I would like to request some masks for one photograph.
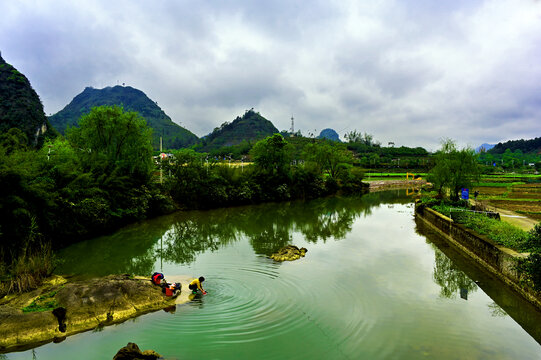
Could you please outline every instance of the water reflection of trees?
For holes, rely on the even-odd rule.
[[[434,245],[432,244],[435,253],[434,280],[441,288],[440,293],[440,297],[451,298],[455,298],[458,293],[460,297],[467,300],[468,294],[477,290],[477,286],[475,282],[468,277],[464,272],[458,269],[452,260],[448,258],[445,254]]]
[[[199,223],[194,219],[183,219],[174,223],[171,227],[162,237],[163,247],[159,248],[158,255],[162,255],[163,259],[169,261],[177,263],[188,263],[194,261],[196,254],[207,249],[213,251],[218,249],[220,244],[228,243],[236,239],[236,231],[226,223],[221,224],[213,223]]]
[[[100,275],[119,273],[149,274],[154,270],[156,259],[179,264],[192,263],[198,254],[208,250],[214,251],[244,237],[248,239],[255,252],[262,255],[267,255],[292,242],[294,233],[300,233],[306,241],[314,243],[331,239],[342,239],[349,233],[356,218],[370,215],[373,208],[385,204],[411,202],[411,198],[405,196],[405,192],[390,191],[367,194],[361,197],[333,197],[306,202],[276,203],[202,211],[181,212],[133,225],[110,235],[73,245],[61,254],[64,264],[58,269],[60,273],[93,274]]]
[[[369,215],[372,208],[383,203],[406,203],[412,201],[401,192],[384,192],[368,194],[361,197],[334,197],[304,202],[294,202],[214,210],[205,212],[186,212],[181,214],[162,238],[163,242],[163,259],[175,263],[188,263],[193,261],[198,253],[208,250],[213,251],[242,237],[248,238],[256,254],[267,255],[292,242],[292,233],[297,232],[301,233],[306,241],[315,243],[331,239],[342,239],[349,233],[356,218],[362,215]]]
[[[506,317],[507,315],[507,314],[504,309],[495,302],[490,303],[492,304],[488,304],[488,307],[490,312],[493,317]]]

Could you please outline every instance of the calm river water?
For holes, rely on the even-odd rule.
[[[414,217],[413,203],[404,190],[370,193],[360,198],[336,198],[205,211],[182,212],[130,226],[111,235],[76,244],[60,253],[65,262],[57,272],[92,275],[123,273],[149,274],[161,270],[167,275],[205,275],[208,294],[185,305],[179,305],[174,313],[159,311],[120,324],[73,336],[58,344],[48,344],[29,351],[0,355],[0,359],[111,359],[118,349],[130,342],[136,342],[141,349],[153,349],[170,359],[541,359],[541,314],[504,287],[501,283],[466,261]],[[293,262],[276,263],[267,257],[286,243],[308,248],[306,257]]]

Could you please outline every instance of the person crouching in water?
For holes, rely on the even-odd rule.
[[[206,279],[202,276],[197,279],[192,280],[188,286],[191,291],[192,289],[192,294],[196,294],[197,292],[197,290],[199,290],[205,295],[207,294],[205,290],[202,287],[202,282],[206,281],[204,280]]]

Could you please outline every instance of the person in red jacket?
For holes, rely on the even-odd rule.
[[[165,279],[163,274],[158,272],[156,272],[152,274],[151,279],[152,283],[155,285],[161,286],[162,280],[165,281]]]

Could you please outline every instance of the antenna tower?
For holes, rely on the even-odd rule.
[[[294,118],[292,115],[291,120],[291,128],[290,130],[291,134],[294,134]]]

